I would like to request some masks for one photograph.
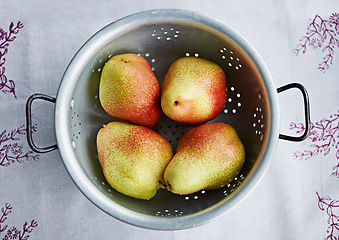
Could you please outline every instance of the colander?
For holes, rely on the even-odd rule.
[[[265,64],[255,49],[239,34],[231,28],[214,19],[189,10],[171,9],[162,9],[137,13],[126,17],[110,24],[99,31],[88,40],[75,55],[63,75],[56,98],[41,94],[34,94],[27,100],[26,111],[28,143],[35,152],[44,153],[58,148],[68,173],[85,196],[106,213],[129,224],[149,229],[166,230],[186,229],[204,224],[230,211],[248,196],[262,178],[269,166],[279,138],[294,141],[300,141],[306,138],[309,131],[309,104],[307,92],[303,86],[297,83],[292,83],[277,89]],[[224,109],[214,121],[224,122],[232,125],[237,131],[246,149],[246,159],[242,169],[232,182],[218,190],[210,191],[202,191],[189,195],[175,195],[161,188],[151,200],[139,200],[121,194],[112,189],[105,179],[100,166],[96,150],[96,134],[103,125],[115,120],[102,109],[98,97],[98,89],[101,71],[105,63],[111,56],[128,52],[139,54],[147,60],[158,79],[160,85],[172,61],[184,56],[193,56],[208,59],[217,63],[224,69],[227,79],[227,102]],[[279,115],[278,92],[293,88],[300,89],[304,99],[306,130],[300,137],[287,136],[279,134]],[[55,129],[57,144],[49,147],[37,147],[34,143],[32,136],[31,103],[37,99],[55,102]],[[175,148],[180,137],[188,128],[177,123],[162,115],[158,127],[159,131]]]

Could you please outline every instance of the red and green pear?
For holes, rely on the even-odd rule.
[[[227,184],[235,178],[243,166],[245,159],[245,149],[235,129],[231,126],[227,124],[219,122],[213,122],[200,125],[189,130],[179,140],[175,154],[165,170],[164,177],[166,188],[172,192],[178,194],[190,194],[202,190],[212,190],[220,188]]]
[[[165,169],[173,155],[173,151],[169,142],[158,133],[149,128],[133,124],[115,121],[108,124],[99,130],[97,137],[97,149],[99,161],[106,179],[113,189],[125,195],[139,199],[149,199],[155,196],[159,188],[163,187],[164,183],[163,177]]]
[[[223,69],[217,64],[211,61],[202,58],[194,57],[183,57],[173,62],[171,65],[162,83],[161,90],[161,106],[164,113],[173,120],[188,126],[194,126],[205,123],[215,118],[223,109],[225,105],[227,96],[226,83],[226,78]]]
[[[155,127],[160,119],[161,112],[160,101],[160,87],[157,79],[147,61],[141,56],[132,53],[128,53],[114,56],[108,60],[102,70],[102,72],[99,87],[99,99],[103,108],[107,113],[116,118],[127,121],[131,123],[148,127]]]

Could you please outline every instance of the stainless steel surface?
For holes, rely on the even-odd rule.
[[[268,168],[274,153],[279,136],[279,107],[277,97],[277,91],[267,67],[255,49],[240,35],[229,27],[218,21],[187,10],[156,10],[134,14],[115,22],[102,29],[84,44],[72,60],[64,74],[58,91],[55,112],[55,127],[58,147],[66,168],[77,186],[94,204],[109,214],[125,222],[145,228],[167,230],[190,228],[206,223],[230,211],[247,197],[259,182]],[[98,96],[98,89],[101,70],[106,62],[112,55],[130,52],[139,54],[147,59],[160,83],[172,61],[183,56],[197,56],[211,60],[219,64],[226,73],[228,89],[228,99],[224,111],[214,120],[228,123],[234,126],[244,144],[246,151],[246,160],[242,170],[232,183],[218,190],[212,191],[203,191],[187,196],[173,194],[161,189],[154,198],[147,201],[134,199],[123,195],[113,190],[105,180],[97,157],[95,143],[97,131],[105,124],[114,120],[101,108]],[[175,149],[178,140],[186,128],[162,116],[159,126],[160,133],[169,140]]]

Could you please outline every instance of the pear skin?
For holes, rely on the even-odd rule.
[[[173,120],[188,126],[193,126],[205,123],[215,118],[223,109],[225,105],[227,96],[226,83],[226,78],[224,72],[220,66],[215,63],[205,59],[194,57],[183,57],[173,62],[171,65],[163,81],[161,88],[161,106],[164,113]]]
[[[148,127],[155,127],[160,119],[161,112],[160,101],[160,86],[148,62],[142,57],[132,53],[128,53],[114,56],[108,60],[102,70],[99,86],[99,99],[103,108],[107,113],[116,118],[127,121],[131,123]]]
[[[164,170],[173,156],[173,151],[169,142],[158,133],[149,128],[128,123],[120,122],[111,122],[99,130],[97,137],[97,149],[99,161],[106,179],[113,189],[125,195],[139,199],[149,199],[155,196],[159,188],[163,187],[164,180],[163,179]]]
[[[190,194],[202,190],[212,190],[220,188],[234,179],[242,168],[245,160],[245,149],[234,128],[228,124],[216,122],[196,126],[185,133],[178,142],[176,153],[165,170],[164,177],[166,188],[172,192],[178,194]]]

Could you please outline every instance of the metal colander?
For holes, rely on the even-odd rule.
[[[138,13],[119,20],[105,27],[88,40],[75,55],[64,74],[56,98],[38,94],[32,95],[27,102],[27,118],[28,142],[34,151],[45,152],[58,148],[67,170],[79,189],[96,205],[109,214],[125,222],[138,226],[151,229],[169,230],[189,228],[204,224],[221,215],[226,213],[237,205],[253,190],[265,173],[273,156],[278,139],[301,140],[307,136],[308,129],[301,137],[292,137],[279,135],[279,109],[277,91],[266,65],[256,51],[243,37],[227,26],[211,18],[186,10],[174,10],[166,9]],[[96,150],[96,134],[103,125],[115,120],[104,111],[99,102],[98,91],[101,71],[105,63],[110,57],[124,53],[137,53],[148,61],[160,84],[172,62],[182,56],[193,56],[208,59],[220,65],[224,70],[227,80],[227,102],[224,109],[214,121],[224,122],[233,126],[237,131],[246,149],[246,160],[240,173],[232,182],[218,190],[210,191],[202,191],[189,195],[176,195],[161,189],[152,200],[139,200],[121,194],[112,189],[105,179],[100,166]],[[55,126],[57,145],[46,148],[35,147],[32,137],[32,126],[30,114],[32,101],[38,98],[55,102]],[[169,119],[163,114],[158,125],[159,133],[169,141],[175,150],[178,140],[188,128]],[[294,87],[301,89],[305,100],[306,126],[309,123],[307,91],[300,84],[291,84],[277,90],[278,92]]]

